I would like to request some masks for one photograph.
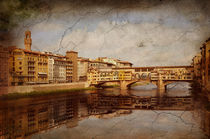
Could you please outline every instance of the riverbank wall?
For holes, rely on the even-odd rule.
[[[209,138],[210,136],[210,112],[204,109],[197,109],[193,111],[193,114],[194,118],[197,122],[200,127]]]
[[[1,88],[0,93],[0,95],[6,94],[17,93],[26,93],[35,92],[52,91],[68,90],[73,89],[81,89],[86,88],[88,87],[88,83],[86,82],[76,82],[74,83],[70,83],[54,84],[50,84],[34,85],[17,86],[11,86],[3,88]]]

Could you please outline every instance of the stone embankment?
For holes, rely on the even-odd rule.
[[[86,82],[77,82],[73,83],[69,83],[53,84],[47,84],[37,85],[33,85],[17,86],[11,86],[7,88],[7,92],[8,94],[13,93],[24,93],[35,92],[52,91],[68,90],[73,89],[81,89],[86,88],[88,87],[88,83]]]

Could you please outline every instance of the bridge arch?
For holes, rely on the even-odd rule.
[[[166,87],[171,84],[176,83],[191,83],[193,81],[167,81],[164,83],[165,87]]]

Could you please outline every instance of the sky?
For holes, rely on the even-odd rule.
[[[50,11],[46,10],[36,16],[32,16],[19,22],[17,26],[11,30],[13,37],[13,41],[8,45],[14,45],[24,49],[24,31],[30,30],[32,34],[32,50],[39,51],[48,51],[65,55],[66,50],[71,50],[78,51],[79,56],[93,59],[99,57],[111,57],[132,62],[136,66],[145,66],[190,65],[194,56],[199,52],[202,45],[210,36],[210,13],[207,8],[210,6],[210,2],[206,1],[199,2],[199,0],[140,0],[131,4],[128,1],[122,4],[123,3],[98,4],[90,3],[75,6],[72,2],[64,1],[55,1],[50,4]]]

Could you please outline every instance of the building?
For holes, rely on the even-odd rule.
[[[67,61],[62,59],[54,59],[53,72],[53,77],[54,83],[65,83],[66,81],[66,67]]]
[[[118,59],[104,57],[100,57],[95,60],[98,61],[112,64],[113,65],[112,68],[121,68],[128,67],[132,67],[133,64],[127,61],[122,61]]]
[[[9,104],[7,101],[0,101],[0,105],[4,107],[0,107],[0,139],[6,139],[10,138],[15,139],[21,139],[28,138],[35,133],[44,132],[50,129],[58,127],[65,124],[69,127],[73,127],[77,125],[78,121],[78,103],[77,94],[71,94],[69,95],[62,95],[42,97],[19,99],[12,101],[11,100]],[[8,109],[12,106],[13,110]]]
[[[91,69],[92,68],[98,69],[109,68],[113,68],[113,64],[111,63],[104,62],[95,60],[92,60],[89,62],[89,66],[87,66]]]
[[[66,82],[73,82],[73,62],[69,60],[67,60],[66,63]]]
[[[9,69],[10,75],[9,79],[10,85],[23,85],[25,83],[35,82],[36,79],[35,74],[36,73],[35,69],[35,55],[33,58],[33,55],[28,53],[28,54],[25,53],[23,49],[21,49],[14,47],[10,47],[9,50],[10,55],[9,56]]]
[[[48,55],[47,55],[44,53],[31,51],[24,49],[17,48],[15,47],[11,47],[9,53],[10,51],[9,65],[10,63],[9,69],[10,67],[10,81],[11,85],[19,85],[30,84],[43,83],[47,83],[49,82],[48,77]]]
[[[87,74],[89,66],[90,60],[86,58],[79,57],[78,60],[78,81],[87,81]]]
[[[50,55],[48,55],[48,75],[49,83],[53,83],[53,75],[54,71],[53,68],[54,62],[54,58],[52,54]]]
[[[201,58],[201,53],[198,54],[194,57],[193,58],[192,63],[193,61],[192,66],[193,64],[194,73],[194,77],[195,79],[200,80],[201,78],[201,60],[202,56]]]
[[[71,66],[71,72],[72,70],[72,66],[71,61],[67,61],[65,56],[60,55],[56,54],[52,54],[50,51],[50,53],[48,52],[44,52],[48,54],[48,73],[49,83],[56,83],[71,82],[68,78],[69,78],[69,73],[68,73],[70,69]],[[66,76],[64,80],[64,75]],[[63,72],[66,71],[66,73]]]
[[[202,85],[203,87],[210,91],[210,37],[203,45],[201,48],[201,56],[202,54],[201,63],[201,69]]]
[[[110,63],[114,65],[116,65],[118,60],[113,58],[101,57],[97,58],[96,61],[98,61]]]
[[[78,81],[78,77],[77,73],[78,69],[77,71],[78,66],[77,63],[78,65],[77,61],[78,57],[78,52],[72,51],[67,51],[66,54],[66,59],[70,61],[72,61],[73,69],[73,71],[72,76],[73,74],[72,78],[72,82],[77,82]]]
[[[88,82],[91,86],[92,83],[92,85],[106,82],[107,81],[116,81],[127,80],[131,80],[132,78],[132,72],[128,70],[118,70],[114,69],[116,70],[108,69],[99,69],[91,68],[93,69],[89,69],[88,74]]]
[[[98,70],[93,68],[94,69],[89,69],[87,75],[87,77],[88,79],[87,78],[88,84],[97,84],[98,77],[99,71]]]
[[[0,91],[1,89],[0,94],[8,93],[7,92],[7,88],[9,84],[9,79],[8,81],[9,73],[9,69],[8,65],[9,67],[8,61],[9,57],[9,53],[8,48],[1,46],[0,47]]]
[[[127,61],[119,61],[121,60],[117,61],[116,67],[121,68],[132,67],[133,64]]]
[[[32,41],[31,37],[31,33],[30,31],[26,31],[24,41],[25,49],[17,48],[16,46],[12,46],[8,48],[9,56],[9,84],[12,85],[27,85],[36,84],[57,83],[61,83],[77,81],[77,57],[78,53],[73,51],[68,52],[67,51],[66,56],[55,54],[50,53],[52,52],[40,52],[32,51],[31,49]]]
[[[32,40],[31,37],[31,33],[28,29],[26,32],[25,30],[25,35],[24,42],[25,48],[26,50],[31,51]]]
[[[32,84],[36,84],[49,83],[48,76],[48,55],[42,52],[39,52],[31,51],[31,43],[32,45],[31,33],[30,31],[26,31],[25,34],[24,42],[25,46],[25,49],[21,49],[14,46],[13,47],[9,47],[9,69],[10,75],[9,79],[10,85],[17,85]]]
[[[38,70],[37,77],[37,81],[36,83],[40,84],[45,83],[43,84],[49,83],[48,76],[48,55],[46,54],[40,53],[42,54],[39,54],[37,58],[38,58],[38,65],[37,63]]]

